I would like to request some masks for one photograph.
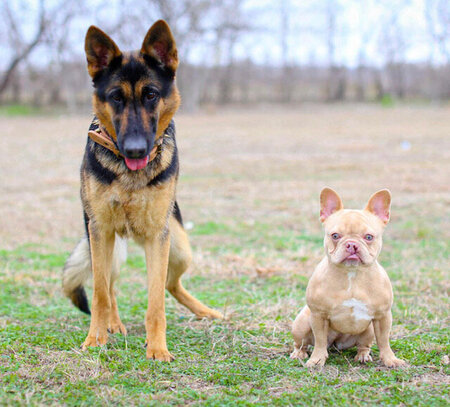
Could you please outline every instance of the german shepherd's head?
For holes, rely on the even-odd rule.
[[[122,53],[112,39],[94,25],[89,28],[86,35],[85,48],[89,73],[93,80],[94,89],[93,104],[94,112],[110,136],[114,139],[130,170],[142,169],[147,165],[150,153],[156,140],[163,135],[180,103],[180,98],[175,82],[175,75],[178,64],[178,56],[175,42],[169,27],[165,21],[159,20],[149,29],[139,52]]]

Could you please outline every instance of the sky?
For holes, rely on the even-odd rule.
[[[239,35],[235,48],[234,60],[245,60],[250,59],[257,64],[281,65],[283,60],[282,55],[281,39],[282,26],[286,27],[287,61],[291,64],[326,66],[329,60],[327,44],[327,15],[332,15],[335,22],[335,32],[333,39],[335,51],[333,59],[337,65],[356,67],[361,59],[370,66],[382,66],[389,57],[403,62],[443,64],[447,61],[430,38],[424,12],[426,1],[440,1],[435,0],[246,0],[241,2],[243,11],[254,30]],[[83,58],[83,44],[85,31],[89,25],[95,24],[105,29],[114,25],[118,15],[117,4],[124,0],[110,0],[108,9],[98,6],[102,0],[86,0],[87,7],[85,12],[68,26],[63,35],[68,36],[73,46],[62,57],[66,59],[75,58]],[[212,33],[205,41],[191,41],[189,51],[181,54],[192,63],[207,65],[219,61],[223,63],[227,62],[226,54],[212,59],[211,54],[217,53],[215,46],[217,42]],[[38,0],[14,0],[15,8],[23,15],[22,30],[24,36],[31,37],[35,29],[33,16],[36,12]],[[128,46],[138,49],[146,31],[144,17],[138,25],[130,21],[132,34],[128,36]],[[11,51],[6,45],[6,28],[0,26],[0,69],[4,69],[11,57]],[[50,57],[51,50],[41,47],[31,55],[30,60],[35,65],[45,65]],[[148,15],[148,28],[159,15],[149,10]],[[283,24],[281,12],[283,5],[287,11]],[[140,1],[129,2],[131,8]],[[45,0],[51,5],[55,0]],[[332,12],[327,14],[327,6]],[[210,23],[214,25],[214,19]]]

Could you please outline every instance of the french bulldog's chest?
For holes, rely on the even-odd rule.
[[[381,313],[384,312],[390,308],[392,300],[390,285],[386,285],[385,277],[374,270],[365,272],[355,271],[349,271],[345,274],[335,275],[332,274],[322,281],[316,288],[321,287],[311,292],[309,305],[311,309],[320,310],[321,313],[326,315],[330,323],[330,327],[337,332],[348,334],[359,334],[366,330],[371,321]]]
[[[373,303],[366,296],[346,297],[339,302],[329,311],[329,319],[331,328],[339,332],[347,334],[358,334],[366,330],[368,326],[374,317],[375,311]]]

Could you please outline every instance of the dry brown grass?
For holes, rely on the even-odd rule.
[[[327,184],[343,194],[344,202],[361,206],[374,190],[387,187],[392,191],[394,200],[393,221],[405,220],[406,214],[415,216],[418,227],[428,223],[425,217],[444,212],[449,204],[450,132],[449,107],[403,107],[388,109],[372,106],[304,106],[296,108],[270,108],[247,111],[217,111],[213,114],[179,114],[176,119],[181,157],[181,180],[178,191],[180,204],[186,219],[198,224],[206,219],[249,222],[271,220],[275,227],[295,227],[318,233],[320,226],[317,221],[317,199],[320,189]],[[2,247],[7,248],[30,242],[43,243],[68,249],[83,231],[79,196],[79,169],[90,118],[86,115],[79,117],[47,117],[3,118],[0,122],[0,148],[3,153],[0,162],[1,193],[0,198],[0,239]],[[409,152],[401,149],[402,140],[412,143]]]

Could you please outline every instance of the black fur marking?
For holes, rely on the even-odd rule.
[[[88,242],[89,240],[89,232],[88,228],[89,222],[89,217],[87,213],[83,209],[83,215],[85,227],[87,238],[88,236]]]
[[[95,143],[88,137],[85,159],[86,157],[86,170],[95,176],[98,181],[106,185],[110,185],[116,178],[116,174],[103,166],[96,157],[95,150],[100,148],[105,151],[101,151],[102,154],[110,154],[115,157],[113,153],[104,147],[99,145]]]
[[[175,123],[172,119],[164,133],[175,138]],[[156,120],[155,122],[155,127],[156,125]]]
[[[73,292],[71,296],[71,299],[74,305],[78,308],[83,312],[89,315],[91,315],[91,313],[89,307],[87,296],[85,290],[83,286],[78,286]]]
[[[178,204],[177,201],[175,201],[173,209],[173,214],[176,220],[183,226],[183,222],[181,212]]]
[[[99,127],[99,123],[97,118],[95,115],[89,127],[89,131],[97,131]]]
[[[151,120],[151,124],[152,132],[156,133],[157,129],[157,122],[154,116],[153,118],[152,116]]]
[[[178,173],[179,166],[177,148],[175,144],[174,149],[172,156],[172,159],[168,167],[162,171],[151,180],[147,185],[149,187],[157,185],[163,183],[169,179],[173,176]]]
[[[164,98],[168,96],[172,88],[175,76],[175,72],[169,68],[165,67],[157,60],[151,56],[143,54],[143,57],[147,65],[151,70],[157,74],[162,86],[161,92],[161,96]]]
[[[121,55],[117,57],[116,57],[112,60],[111,61],[107,68],[104,69],[100,71],[94,76],[93,80],[93,84],[94,88],[98,88],[103,84],[107,83],[111,77],[114,72],[122,66],[123,56]]]
[[[132,84],[133,86],[141,79],[149,76],[149,71],[147,67],[136,59],[132,57],[129,62],[122,66],[119,71],[118,75],[121,81],[128,82]]]

